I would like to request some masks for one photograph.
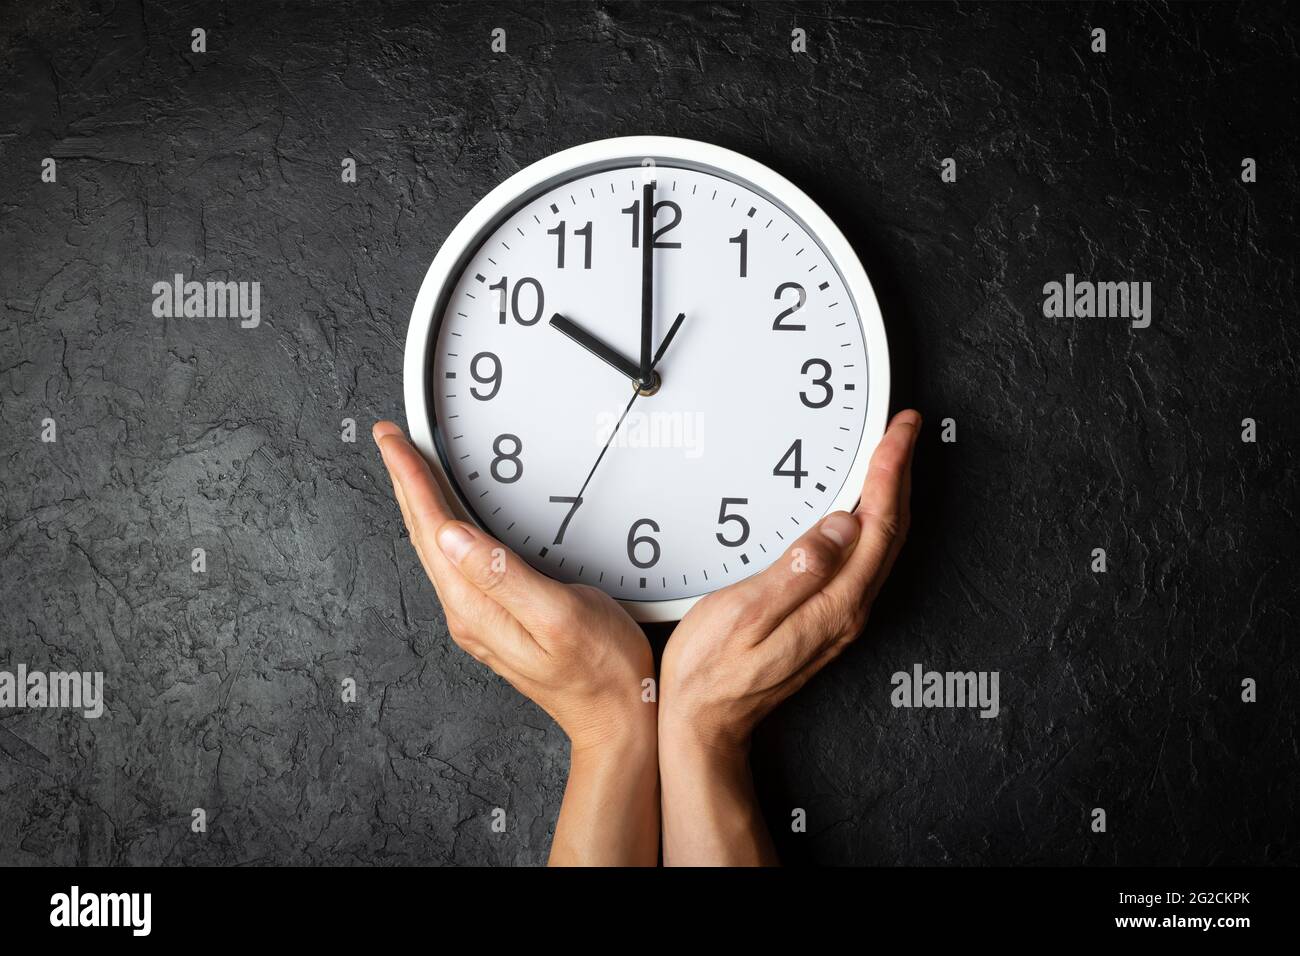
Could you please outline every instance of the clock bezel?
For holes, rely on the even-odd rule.
[[[647,165],[687,168],[713,174],[758,193],[793,217],[823,249],[852,298],[864,339],[868,369],[866,415],[860,442],[840,490],[825,512],[855,509],[871,455],[887,424],[890,384],[888,344],[878,303],[863,265],[845,237],[815,202],[789,180],[767,167],[739,153],[701,141],[661,136],[614,137],[583,144],[549,155],[512,175],[482,198],[447,236],[427,271],[413,305],[404,354],[404,397],[410,438],[428,462],[448,506],[459,519],[484,527],[447,471],[435,420],[436,408],[430,396],[429,351],[436,343],[445,307],[465,265],[502,221],[540,194],[574,179],[613,168]],[[709,591],[699,595],[662,600],[618,601],[636,621],[646,623],[677,621]]]

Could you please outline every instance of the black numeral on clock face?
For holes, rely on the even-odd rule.
[[[499,356],[491,352],[480,352],[474,356],[470,364],[469,369],[472,378],[477,382],[484,385],[490,385],[491,389],[485,394],[481,394],[477,388],[471,386],[470,393],[473,398],[482,401],[488,401],[495,397],[500,388],[502,380],[502,368]],[[480,372],[480,365],[483,361],[487,362],[491,368],[491,372],[485,376]]]
[[[553,542],[555,546],[563,543],[564,535],[571,520],[583,501],[583,497],[559,496],[551,496],[548,500],[552,503],[569,503],[570,507],[562,521]]]
[[[781,301],[785,292],[795,290],[797,294],[797,300],[796,304],[779,313],[772,325],[773,330],[788,331],[805,331],[807,326],[800,324],[787,324],[783,321],[806,304],[806,292],[800,284],[793,282],[786,282],[778,286],[774,294],[774,299]]]
[[[651,519],[643,518],[634,522],[629,530],[627,540],[627,554],[630,562],[639,569],[647,569],[652,567],[660,560],[661,550],[659,542],[649,534],[637,535],[638,529],[646,525],[655,533],[661,532],[659,525]],[[642,545],[648,545],[650,552],[648,560],[641,560],[638,556],[638,548]]]
[[[813,358],[804,362],[800,374],[809,374],[814,367],[820,367],[820,377],[813,377],[811,385],[820,387],[823,391],[822,397],[817,400],[813,400],[806,391],[801,391],[799,395],[801,402],[807,407],[816,409],[826,407],[831,401],[835,390],[830,384],[831,366],[827,361],[819,358]]]
[[[653,203],[653,214],[656,219],[662,209],[667,209],[672,215],[671,221],[655,229],[652,235],[654,248],[681,248],[681,243],[663,241],[661,237],[681,223],[682,213],[680,206],[673,201],[664,200]],[[641,200],[637,199],[630,206],[620,210],[624,214],[632,216],[632,248],[640,248],[641,211]]]
[[[504,432],[495,439],[492,446],[494,457],[490,465],[490,472],[493,478],[499,482],[509,484],[516,482],[523,476],[523,465],[520,457],[522,450],[522,443],[518,436]],[[510,470],[510,474],[503,474],[503,462]],[[512,445],[510,450],[505,449],[507,444]]]
[[[795,488],[800,488],[802,478],[810,474],[801,467],[802,451],[802,440],[797,438],[774,467],[772,474],[779,477],[793,477]],[[783,468],[793,457],[793,467],[788,469]]]
[[[509,307],[515,321],[524,326],[534,326],[540,319],[544,310],[544,296],[541,284],[535,277],[524,277],[517,282],[509,296]],[[500,293],[499,310],[499,324],[507,324],[507,300],[508,278],[502,277],[500,281],[487,287]],[[531,317],[525,318],[520,309],[521,293],[527,287],[531,287],[534,310]]]
[[[750,533],[750,526],[747,520],[740,514],[728,514],[728,508],[733,505],[748,505],[748,498],[729,498],[723,497],[721,501],[718,520],[720,526],[733,522],[739,525],[737,538],[729,539],[719,532],[714,535],[720,543],[727,547],[740,547],[748,540]]]
[[[565,268],[565,238],[566,222],[561,220],[553,229],[547,230],[547,234],[557,236],[557,268],[561,269]],[[583,269],[591,270],[592,265],[592,224],[589,220],[584,227],[574,230],[574,235],[585,238]]]
[[[738,235],[729,239],[729,243],[739,244],[739,277],[743,278],[747,277],[748,252],[748,230],[743,228]]]

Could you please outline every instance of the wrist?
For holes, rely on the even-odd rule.
[[[579,722],[569,733],[571,757],[574,761],[581,759],[588,763],[654,760],[657,754],[658,738],[654,704],[641,704],[631,709],[606,714],[590,721]]]
[[[688,715],[680,713],[666,713],[661,711],[658,728],[658,746],[662,756],[687,766],[713,766],[726,769],[747,766],[751,736],[748,730],[731,729],[697,715]]]
[[[621,865],[654,866],[658,858],[659,828],[657,739],[652,705],[646,705],[651,714],[647,720],[639,711],[634,719],[622,713],[597,725],[599,732],[570,734],[570,763],[567,783],[550,855],[551,865]]]
[[[777,862],[756,796],[749,765],[749,736],[732,737],[703,728],[670,728],[666,734],[662,732],[658,761],[661,777],[664,844],[663,857],[665,865],[762,865]]]

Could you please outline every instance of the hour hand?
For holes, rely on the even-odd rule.
[[[640,371],[637,363],[631,361],[557,312],[548,322],[551,326],[587,350],[636,384],[640,382]]]

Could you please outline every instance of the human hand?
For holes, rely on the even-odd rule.
[[[443,606],[452,639],[465,651],[485,664],[552,716],[578,749],[602,745],[631,730],[653,725],[654,711],[642,702],[642,680],[653,675],[653,656],[643,632],[614,600],[592,587],[562,584],[540,573],[493,538],[469,523],[454,520],[424,459],[393,423],[379,422],[373,432],[388,471],[412,542]]]
[[[678,625],[666,647],[662,661],[659,742],[663,800],[665,862],[771,862],[775,860],[754,800],[746,761],[752,731],[763,718],[844,650],[863,630],[873,602],[899,553],[909,525],[911,460],[921,421],[919,413],[909,410],[896,414],[872,457],[856,513],[836,512],[823,518],[762,573],[702,598]]]
[[[425,460],[392,422],[379,422],[373,430],[413,544],[443,606],[451,637],[461,648],[492,669],[553,717],[571,741],[570,778],[552,846],[551,863],[654,864],[658,847],[656,735],[656,703],[643,700],[642,681],[653,676],[653,655],[642,631],[613,599],[592,587],[562,584],[544,575],[473,525],[453,519]],[[601,812],[611,804],[621,807],[623,814]]]

